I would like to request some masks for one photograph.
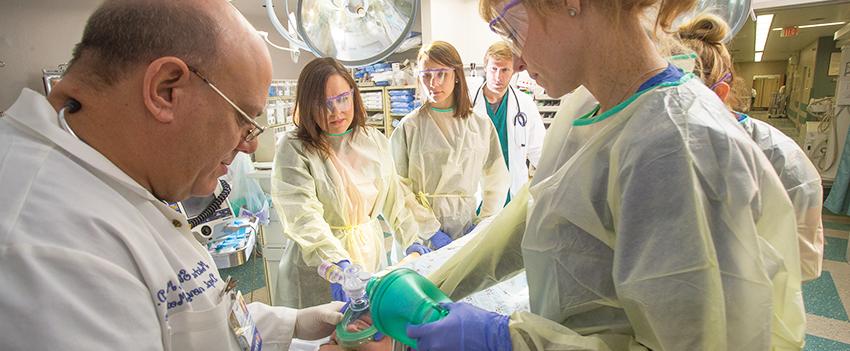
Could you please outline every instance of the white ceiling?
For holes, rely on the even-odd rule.
[[[265,0],[231,0],[231,2],[245,17],[251,18],[266,17],[267,13],[265,5]],[[297,1],[295,0],[289,0],[290,11],[294,12]],[[273,0],[275,7],[284,5],[282,0]],[[283,17],[283,10],[278,9],[277,12]]]
[[[770,29],[776,28],[843,21],[850,22],[850,0],[836,0],[770,9],[756,9],[756,15],[769,14],[775,14]],[[778,61],[785,60],[796,52],[804,48],[823,36],[831,36],[844,25],[799,29],[798,36],[787,38],[781,38],[781,31],[770,30],[762,61]],[[738,34],[734,37],[729,46],[733,59],[737,62],[754,62],[755,24],[751,17]]]

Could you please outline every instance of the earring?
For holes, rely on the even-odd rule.
[[[568,11],[569,16],[572,17],[576,17],[577,15],[577,9],[573,8],[569,8]]]

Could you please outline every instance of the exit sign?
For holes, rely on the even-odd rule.
[[[787,27],[783,28],[781,35],[781,37],[792,37],[796,36],[799,32],[799,28],[795,26],[791,26],[793,27]]]

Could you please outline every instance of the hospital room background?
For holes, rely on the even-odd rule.
[[[786,0],[752,0],[752,10],[740,24],[740,31],[728,41],[750,117],[769,123],[798,143],[821,174],[824,191],[823,223],[825,236],[822,276],[803,285],[807,323],[806,350],[850,350],[850,243],[850,138],[850,1]],[[218,242],[232,247],[209,247],[222,275],[237,278],[240,290],[251,300],[275,303],[279,263],[289,242],[282,234],[283,224],[268,198],[276,141],[294,126],[293,107],[298,87],[296,81],[303,67],[321,52],[321,43],[300,37],[298,20],[305,21],[309,14],[296,14],[299,0],[277,1],[270,12],[266,0],[235,0],[231,1],[265,37],[271,51],[274,68],[266,112],[258,121],[272,132],[261,134],[258,152],[233,164],[227,183],[209,197],[172,204],[190,217],[199,215],[214,201],[230,211],[217,210],[206,223],[200,223],[196,232],[201,237],[222,236],[221,229],[216,227],[215,217],[263,214],[250,224],[256,228],[237,240]],[[349,68],[360,89],[367,114],[367,124],[390,136],[402,117],[417,107],[422,98],[414,73],[417,52],[424,45],[440,39],[449,42],[459,51],[471,91],[484,84],[483,56],[490,44],[500,39],[479,20],[477,0],[421,0],[409,19],[401,18],[400,38],[389,38],[390,50],[341,61]],[[3,0],[0,11],[0,109],[10,106],[22,86],[46,93],[60,76],[90,13],[100,4],[98,0]],[[522,275],[466,300],[501,314],[528,307],[528,293]],[[527,74],[519,73],[511,79],[511,87],[533,99],[547,128],[553,121],[565,97],[547,95]],[[482,228],[449,246],[403,264],[423,274],[431,272]],[[312,350],[317,346],[307,342],[294,342],[292,349]],[[294,42],[281,35],[280,28],[287,29]],[[391,229],[384,225],[387,241],[392,241]]]

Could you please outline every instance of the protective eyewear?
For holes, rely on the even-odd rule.
[[[710,86],[711,91],[712,90],[714,89],[720,84],[727,81],[732,78],[732,77],[731,73],[728,73],[728,72],[722,76],[719,80]]]
[[[429,69],[421,70],[418,73],[419,78],[422,80],[423,84],[429,85],[440,85],[444,83],[448,76],[450,72],[454,72],[452,68],[437,68],[433,69]]]
[[[522,0],[510,0],[502,9],[494,19],[489,22],[489,26],[490,30],[503,38],[507,43],[512,52],[518,57],[520,57],[526,40],[526,36],[528,29],[528,15],[524,6],[519,6]]]
[[[261,126],[252,118],[242,110],[224,94],[210,81],[205,77],[196,69],[189,66],[189,70],[201,79],[214,91],[236,110],[238,115],[248,123],[253,126],[248,132],[244,139],[245,142],[251,142],[259,135],[264,132],[265,128]]]
[[[333,113],[335,110],[339,112],[347,112],[352,109],[353,105],[353,96],[354,90],[352,89],[338,95],[328,98],[325,102],[325,107],[328,113]]]

